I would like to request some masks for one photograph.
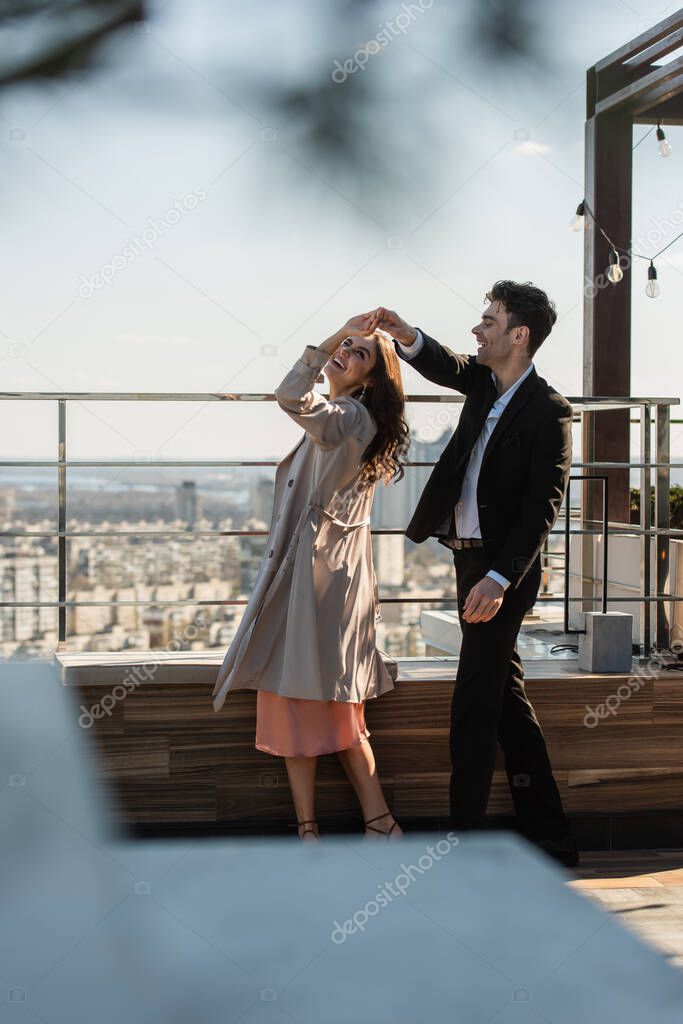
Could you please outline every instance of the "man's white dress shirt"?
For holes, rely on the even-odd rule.
[[[502,394],[496,400],[490,410],[480,433],[471,451],[462,486],[460,497],[455,507],[455,524],[458,538],[482,538],[478,514],[477,491],[478,479],[485,450],[492,433],[503,411],[522,382],[526,379],[533,369],[533,362],[525,372]],[[396,341],[402,352],[409,360],[416,357],[424,346],[424,338],[418,329],[415,342],[410,347]],[[492,570],[486,574],[506,589],[510,585],[510,581],[500,574]],[[497,387],[496,375],[491,371],[491,376]]]

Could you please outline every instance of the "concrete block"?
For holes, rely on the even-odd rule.
[[[585,623],[586,633],[579,637],[578,665],[581,670],[589,672],[630,672],[632,665],[632,640],[633,618],[631,614],[614,611],[609,611],[605,613],[591,612],[585,613]]]

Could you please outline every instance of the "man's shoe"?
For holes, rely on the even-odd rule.
[[[567,867],[576,867],[580,861],[579,851],[574,838],[570,838],[561,840],[535,840],[534,842],[537,847],[542,850],[555,860]]]

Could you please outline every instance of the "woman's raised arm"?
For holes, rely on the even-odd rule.
[[[350,333],[360,333],[360,324],[350,321],[346,326],[324,341],[319,347],[308,346],[274,393],[279,406],[311,436],[312,440],[322,448],[329,449],[337,447],[350,436],[368,445],[375,433],[376,426],[368,410],[358,401],[346,395],[330,401],[314,391],[314,386],[320,373],[332,355]]]

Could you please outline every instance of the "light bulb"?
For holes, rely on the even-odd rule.
[[[611,250],[609,257],[609,266],[607,270],[607,277],[610,282],[614,284],[619,283],[623,277],[623,272],[619,264],[619,253],[615,250]]]
[[[660,288],[657,279],[657,272],[652,260],[648,269],[648,282],[645,291],[646,295],[651,298],[657,298],[660,294]]]
[[[656,132],[656,137],[658,141],[658,152],[661,157],[666,157],[670,155],[671,151],[671,147],[660,125],[658,125]]]
[[[586,226],[585,209],[585,204],[583,200],[577,207],[575,214],[571,220],[569,225],[571,230],[577,232],[581,230],[581,228]]]

